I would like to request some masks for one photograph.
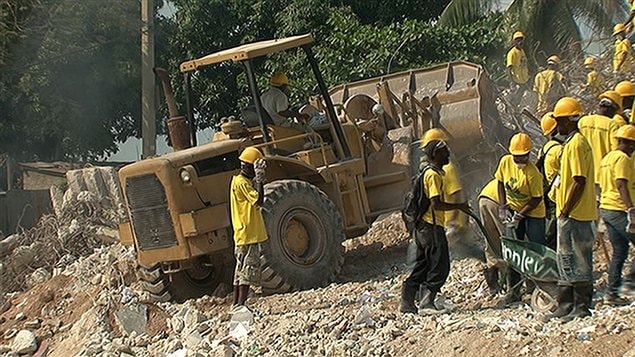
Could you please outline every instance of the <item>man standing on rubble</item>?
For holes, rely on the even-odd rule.
[[[565,92],[564,83],[564,76],[559,72],[558,72],[561,61],[559,57],[554,54],[547,59],[547,68],[535,75],[533,90],[538,94],[538,104],[536,112],[542,114],[554,105],[557,100],[563,96]]]
[[[542,176],[534,164],[529,161],[529,155],[533,147],[530,137],[524,133],[518,133],[511,138],[509,146],[510,154],[502,157],[494,176],[498,182],[497,190],[499,203],[499,218],[505,224],[514,228],[517,239],[522,240],[526,237],[530,241],[535,243],[544,244],[545,236],[545,205],[543,197],[543,181]],[[505,298],[505,303],[509,304],[520,300],[520,276],[514,269],[509,269],[507,284],[508,292]]]
[[[628,123],[632,123],[632,111],[633,105],[635,101],[635,85],[630,81],[626,80],[621,82],[616,85],[615,90],[622,98],[622,112],[617,114],[614,118],[620,126],[624,125]]]
[[[526,91],[529,78],[529,73],[527,57],[523,48],[525,37],[523,33],[518,31],[513,34],[513,47],[508,52],[506,58],[506,64],[509,77],[512,83],[513,92],[511,96],[511,100],[512,104],[517,105],[520,101],[525,91]]]
[[[619,75],[625,75],[631,73],[634,58],[633,51],[630,40],[626,37],[624,24],[619,23],[614,26],[613,34],[616,38],[614,55],[613,60],[613,73]]]
[[[260,208],[264,200],[264,194],[263,189],[265,165],[262,153],[256,147],[246,147],[240,155],[241,167],[240,173],[231,180],[230,205],[232,224],[234,232],[234,252],[236,260],[234,279],[234,289],[233,306],[243,306],[248,298],[250,286],[260,284],[261,271],[260,260],[260,244],[268,239],[263,217]]]
[[[603,75],[595,68],[595,59],[592,57],[587,57],[584,61],[584,66],[587,71],[587,76],[586,89],[590,95],[596,98],[605,90],[605,83]]]
[[[635,126],[625,125],[617,131],[616,136],[619,142],[617,149],[607,154],[602,161],[600,179],[602,191],[600,201],[600,213],[607,227],[609,238],[613,248],[613,252],[609,266],[609,274],[608,293],[605,297],[605,303],[612,305],[624,305],[630,302],[619,295],[619,290],[622,284],[622,270],[628,255],[629,243],[635,244],[635,208],[633,204],[633,198],[635,198],[635,170],[631,158],[635,148]],[[634,290],[635,274],[635,264],[633,264],[627,278],[626,288],[631,294]]]
[[[416,261],[413,270],[402,285],[400,307],[401,313],[418,313],[415,303],[415,295],[420,292],[420,301],[419,305],[422,310],[437,310],[434,304],[435,297],[446,281],[450,270],[450,261],[447,241],[444,229],[444,212],[458,209],[463,210],[469,209],[467,203],[454,204],[445,202],[443,195],[444,174],[442,167],[449,163],[450,152],[445,140],[432,140],[424,146],[423,151],[424,159],[430,164],[424,169],[422,178],[423,194],[430,200],[430,205],[420,221],[416,226],[413,232],[413,236],[416,246]]]
[[[595,176],[592,149],[587,140],[578,130],[578,119],[583,113],[582,105],[576,98],[564,97],[555,104],[553,115],[557,122],[558,133],[566,137],[564,144],[559,173],[554,182],[556,198],[557,230],[557,261],[559,276],[557,301],[558,305],[555,312],[544,317],[545,321],[555,317],[560,318],[565,322],[578,317],[590,316],[593,292],[593,258],[594,224],[598,217],[593,180]]]
[[[546,226],[545,245],[555,250],[556,248],[556,220],[555,193],[553,186],[555,179],[559,171],[563,147],[562,146],[564,139],[557,133],[557,123],[553,116],[553,112],[548,112],[541,118],[541,127],[543,134],[548,140],[541,149],[538,156],[537,166],[543,177],[543,187],[546,212]]]

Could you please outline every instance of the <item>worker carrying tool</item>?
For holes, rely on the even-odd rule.
[[[557,262],[559,275],[557,300],[558,306],[554,312],[544,317],[545,321],[557,317],[566,322],[578,317],[590,316],[593,292],[593,258],[594,224],[598,216],[593,182],[594,170],[592,148],[588,141],[578,130],[578,120],[583,112],[580,101],[572,97],[564,97],[555,104],[553,115],[556,120],[558,133],[567,137],[564,143],[559,173],[554,182],[556,190],[557,238]]]
[[[554,105],[556,101],[565,95],[564,76],[558,71],[560,66],[561,60],[558,56],[552,55],[547,60],[547,68],[535,75],[533,90],[538,94],[538,103],[536,112],[542,114]]]
[[[239,174],[235,175],[231,181],[230,200],[231,217],[234,234],[233,238],[235,246],[234,251],[236,262],[234,278],[234,289],[233,306],[243,306],[248,298],[250,285],[260,285],[261,272],[260,257],[261,253],[260,244],[268,239],[263,217],[260,208],[264,200],[264,193],[263,189],[266,165],[261,152],[256,147],[246,147],[239,156],[241,167]]]
[[[425,210],[421,217],[414,217],[416,223],[411,236],[416,246],[416,261],[412,272],[404,282],[401,291],[400,312],[405,313],[417,313],[418,309],[415,303],[415,295],[419,292],[421,298],[419,305],[422,312],[437,312],[434,302],[436,295],[445,283],[450,272],[450,261],[447,241],[444,228],[444,212],[458,209],[467,211],[470,207],[465,203],[446,203],[444,197],[444,173],[442,167],[449,163],[450,152],[445,140],[432,140],[423,147],[424,160],[428,163],[414,181],[413,185],[420,185],[421,205]]]
[[[586,138],[592,149],[595,176],[594,183],[599,185],[599,169],[602,158],[609,152],[617,147],[617,140],[614,135],[619,127],[617,122],[611,119],[621,111],[621,97],[616,91],[607,91],[600,95],[596,114],[587,115],[579,119],[578,124],[579,132]]]
[[[633,105],[635,101],[635,85],[630,81],[626,80],[618,83],[615,88],[615,90],[622,98],[622,112],[617,114],[613,119],[618,120],[618,124],[623,125],[628,123],[632,123],[632,111]]]
[[[616,38],[614,55],[613,60],[613,71],[615,75],[622,76],[627,75],[632,71],[632,67],[634,63],[633,51],[630,40],[626,37],[624,24],[619,23],[614,26],[613,34]]]
[[[270,80],[271,87],[260,96],[263,107],[269,115],[275,125],[280,126],[293,127],[299,130],[304,130],[303,126],[290,120],[292,118],[296,118],[302,121],[308,120],[309,116],[290,109],[288,96],[290,92],[289,85],[289,80],[286,74],[278,72],[273,74]]]
[[[527,86],[529,78],[529,73],[527,57],[524,50],[524,43],[525,37],[523,33],[518,31],[512,35],[513,47],[508,52],[506,56],[506,64],[509,76],[512,86],[512,93],[510,101],[515,105],[519,104],[525,91],[528,89]]]
[[[600,214],[606,224],[609,238],[613,248],[613,252],[609,266],[608,294],[604,297],[605,303],[613,305],[624,305],[631,302],[619,295],[619,290],[622,284],[622,270],[629,253],[629,243],[635,244],[635,209],[633,202],[635,195],[635,169],[633,165],[632,156],[635,149],[635,126],[627,125],[620,128],[615,135],[618,140],[618,148],[608,153],[602,160],[600,175],[601,196],[600,201]],[[625,290],[630,294],[635,293],[635,264],[633,264],[624,284]]]
[[[514,228],[517,239],[525,240],[525,236],[530,242],[545,244],[545,205],[543,197],[543,180],[542,176],[536,167],[529,159],[529,155],[533,147],[530,137],[524,133],[519,133],[512,136],[509,146],[509,154],[501,158],[494,176],[498,183],[497,191],[499,203],[499,219],[505,224]],[[505,300],[506,305],[520,300],[520,274],[510,268],[507,283],[509,288]]]
[[[553,185],[556,177],[559,171],[564,139],[557,131],[557,124],[553,116],[553,112],[548,112],[542,118],[540,123],[543,134],[548,140],[543,146],[539,153],[536,165],[543,177],[543,188],[546,213],[546,224],[545,245],[555,250],[556,248],[556,230],[555,197],[555,190],[553,190]]]
[[[587,57],[584,61],[584,66],[587,72],[587,80],[585,85],[586,91],[596,99],[606,88],[606,86],[604,77],[596,68],[595,58],[591,57]]]

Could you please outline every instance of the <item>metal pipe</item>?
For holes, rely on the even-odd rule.
[[[186,107],[186,114],[189,127],[190,135],[190,140],[193,146],[197,146],[196,129],[196,124],[194,121],[193,111],[191,97],[192,88],[191,87],[191,72],[185,72],[184,75],[184,84]]]
[[[252,60],[244,60],[245,70],[247,75],[248,83],[253,98],[256,111],[258,115],[259,122],[264,142],[266,143],[270,141],[269,134],[264,122],[264,109],[261,102],[256,80],[254,74]]]
[[[342,156],[346,159],[351,158],[351,153],[342,128],[334,109],[333,103],[321,74],[310,45],[302,46],[306,54],[317,82],[324,101],[325,103],[328,116],[335,131],[337,138],[337,143],[338,149],[341,149]]]

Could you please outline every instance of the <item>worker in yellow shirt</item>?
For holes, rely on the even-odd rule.
[[[612,305],[624,305],[630,302],[619,295],[619,290],[622,284],[622,270],[625,262],[628,257],[629,243],[635,244],[635,208],[633,204],[635,197],[635,168],[633,164],[632,155],[635,150],[635,126],[627,125],[620,128],[616,134],[619,142],[617,149],[607,154],[602,161],[600,177],[602,191],[600,202],[600,214],[607,226],[608,235],[613,248],[613,252],[609,266],[608,293],[605,297],[605,303]],[[627,277],[625,287],[628,292],[632,294],[635,280],[635,264],[633,264]]]
[[[556,248],[556,226],[555,203],[555,192],[552,190],[554,181],[559,171],[561,157],[564,139],[556,132],[557,124],[553,116],[553,112],[548,112],[541,118],[541,127],[543,134],[548,140],[541,149],[538,156],[538,160],[536,165],[543,176],[543,187],[546,212],[546,224],[545,245],[555,250]]]
[[[605,91],[600,97],[597,113],[585,116],[578,120],[579,131],[589,142],[593,151],[593,158],[595,177],[594,183],[599,185],[599,169],[602,158],[609,152],[617,147],[617,140],[614,136],[619,126],[612,118],[621,110],[621,96],[614,91]]]
[[[432,140],[423,147],[423,154],[428,166],[424,169],[422,178],[423,192],[430,201],[430,205],[421,220],[421,224],[417,226],[413,233],[416,246],[416,261],[413,270],[403,283],[401,292],[400,311],[404,313],[418,313],[415,303],[415,297],[418,291],[421,299],[419,305],[422,310],[436,310],[434,303],[435,297],[447,279],[450,269],[450,261],[446,236],[444,228],[444,212],[458,209],[463,210],[469,210],[467,203],[447,203],[444,199],[443,178],[444,174],[442,167],[449,163],[450,151],[444,140]]]
[[[450,157],[450,162],[442,168],[445,174],[443,178],[444,198],[447,203],[460,203],[466,201],[463,192],[463,187],[460,180],[459,170]],[[456,246],[461,236],[464,235],[467,224],[467,215],[459,210],[452,210],[444,213],[445,217],[444,219],[445,223],[446,233],[450,247]],[[426,131],[423,136],[421,142],[422,148],[428,143],[433,140],[442,140],[448,143],[450,138],[444,131],[438,128],[433,128]]]
[[[584,62],[584,66],[587,71],[587,75],[586,88],[589,94],[596,98],[604,91],[606,86],[605,81],[603,76],[600,72],[596,70],[595,65],[595,59],[592,57],[587,57]]]
[[[480,191],[478,204],[481,221],[493,246],[490,246],[487,239],[485,246],[486,266],[483,272],[485,280],[487,284],[490,295],[494,296],[501,291],[500,280],[500,273],[507,268],[507,263],[501,257],[501,238],[504,233],[504,226],[499,216],[498,183],[497,179],[493,179]],[[498,252],[498,257],[495,252]]]
[[[613,59],[613,69],[614,73],[623,75],[631,72],[634,60],[633,50],[630,41],[625,34],[625,28],[624,24],[615,24],[613,34],[616,38],[615,47],[615,51]]]
[[[560,170],[555,182],[556,190],[557,240],[557,261],[559,276],[557,301],[558,305],[553,313],[545,316],[544,321],[557,317],[566,322],[578,317],[589,316],[593,293],[593,250],[595,221],[598,217],[595,195],[593,155],[591,146],[585,137],[578,131],[578,120],[584,111],[580,101],[571,97],[564,97],[555,104],[553,116],[556,120],[558,133],[566,136],[560,166]]]
[[[509,146],[509,154],[501,158],[494,176],[498,182],[499,218],[505,223],[515,229],[516,238],[522,240],[526,238],[530,241],[535,243],[544,244],[545,236],[545,205],[543,197],[543,180],[542,176],[536,167],[529,159],[529,155],[533,147],[530,137],[524,133],[519,133],[512,136]],[[520,274],[510,269],[508,276],[508,286],[510,288],[504,302],[509,303],[520,300],[520,292],[519,288]]]
[[[534,85],[533,89],[538,95],[538,104],[536,112],[540,114],[544,113],[547,109],[552,107],[554,103],[565,94],[564,77],[560,72],[558,72],[561,61],[559,57],[555,55],[548,57],[546,69],[536,74],[534,81]]]
[[[234,289],[233,306],[244,305],[248,297],[250,286],[260,284],[261,273],[260,256],[260,244],[268,239],[263,217],[260,208],[264,199],[263,187],[265,166],[262,153],[254,147],[246,147],[240,155],[241,167],[239,174],[232,177],[230,195],[230,206],[232,223],[234,234],[233,238],[235,246],[234,251],[236,262],[234,280]]]
[[[622,112],[617,114],[614,119],[618,120],[618,124],[623,125],[627,123],[632,123],[632,111],[633,105],[635,101],[635,85],[630,81],[626,80],[618,83],[615,88],[615,90],[622,98]]]
[[[522,96],[527,89],[527,85],[529,78],[529,73],[527,57],[523,48],[525,37],[523,33],[518,31],[513,34],[512,40],[513,42],[513,47],[508,52],[506,56],[506,63],[508,74],[512,84],[513,91],[510,100],[513,104],[518,104],[522,98]]]
[[[635,18],[635,2],[632,0],[627,0],[628,4],[629,2],[630,14],[628,18],[623,24],[626,27],[624,28],[629,28],[629,26],[632,30],[633,21]]]

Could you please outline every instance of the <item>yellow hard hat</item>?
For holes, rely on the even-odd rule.
[[[522,32],[518,31],[513,34],[513,40],[514,40],[521,38],[525,38],[525,36]]]
[[[616,138],[629,140],[631,141],[635,141],[635,126],[631,125],[622,125],[617,131],[615,135]]]
[[[271,84],[277,86],[287,85],[290,83],[286,74],[281,72],[279,72],[273,74],[270,81]]]
[[[545,114],[544,114],[542,118],[540,123],[543,134],[543,135],[547,136],[552,134],[555,130],[557,126],[557,122],[556,121],[553,117],[553,112],[549,112]]]
[[[635,96],[635,85],[630,81],[627,80],[620,82],[616,85],[615,90],[618,94],[619,93],[622,97]]]
[[[551,64],[552,63],[559,64],[561,63],[561,59],[556,55],[551,55],[547,60],[547,62]]]
[[[617,34],[625,31],[625,25],[621,23],[619,23],[615,25],[613,31],[613,35],[617,35]]]
[[[595,65],[595,59],[592,57],[587,57],[586,59],[585,57],[584,64],[586,66],[591,66]]]
[[[447,134],[442,130],[437,128],[433,128],[428,130],[424,133],[424,134],[421,139],[421,145],[422,147],[426,145],[431,141],[434,140],[440,140],[447,141],[449,138]]]
[[[246,147],[242,152],[239,157],[239,160],[246,163],[251,164],[253,164],[256,160],[264,158],[262,152],[256,148],[252,147]]]
[[[555,104],[553,114],[553,118],[569,117],[578,116],[583,114],[583,109],[582,105],[578,99],[571,97],[563,97]]]
[[[519,156],[525,155],[529,153],[533,147],[533,145],[530,138],[527,134],[523,133],[518,133],[511,137],[509,147],[509,151],[512,155]]]
[[[608,90],[610,91],[606,91],[599,96],[600,99],[607,99],[614,103],[617,107],[619,112],[621,112],[622,108],[622,96],[616,91]]]

